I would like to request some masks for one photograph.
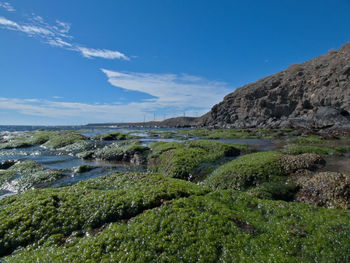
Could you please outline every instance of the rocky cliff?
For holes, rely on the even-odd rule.
[[[201,125],[206,126],[229,127],[241,128],[260,127],[283,128],[287,127],[296,128],[317,128],[340,127],[350,127],[350,42],[338,50],[333,50],[326,54],[301,64],[295,64],[276,74],[266,77],[258,81],[244,86],[227,95],[222,102],[214,106],[210,112],[200,118]]]

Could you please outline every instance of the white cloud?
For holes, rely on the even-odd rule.
[[[0,2],[0,7],[5,9],[9,12],[14,12],[16,11],[10,3],[6,2]]]
[[[46,100],[29,101],[28,99],[6,98],[0,98],[0,109],[8,110],[12,110],[21,114],[25,115],[43,117],[48,117],[54,119],[64,118],[64,123],[67,123],[74,119],[84,120],[86,122],[92,122],[96,121],[105,122],[111,121],[116,122],[120,122],[139,121],[143,120],[144,113],[148,121],[153,117],[153,113],[147,113],[145,111],[149,105],[142,103],[118,104],[92,104],[73,102],[61,102]]]
[[[72,41],[73,37],[69,34],[70,28],[70,24],[56,19],[56,25],[51,25],[45,22],[42,17],[34,14],[32,14],[30,18],[28,23],[21,23],[21,24],[3,17],[0,17],[0,27],[4,28],[4,29],[22,32],[26,34],[31,37],[35,37],[44,42],[52,46],[61,48],[72,51],[79,52],[83,57],[90,58],[118,59],[129,60],[129,58],[124,54],[118,51],[111,50],[105,49],[96,49],[84,47],[80,44],[74,43]]]
[[[144,115],[148,121],[153,120],[154,112],[158,119],[169,118],[183,115],[185,111],[187,116],[200,116],[207,112],[216,103],[222,100],[223,96],[230,92],[225,83],[209,81],[203,78],[189,75],[165,74],[135,73],[130,72],[126,73],[102,69],[108,78],[108,81],[113,85],[128,90],[143,92],[156,97],[139,102],[131,102],[127,103],[121,99],[113,103],[106,104],[96,103],[90,103],[68,102],[52,100],[34,99],[0,98],[0,109],[15,111],[24,115],[47,117],[51,119],[61,118],[66,123],[76,119],[87,122],[124,122],[143,121]],[[58,99],[58,96],[54,96],[53,99]]]
[[[95,49],[82,47],[78,46],[77,49],[78,50],[79,50],[84,57],[89,58],[96,57],[108,59],[120,59],[129,60],[129,58],[123,54],[117,51],[115,51],[104,49]]]
[[[64,33],[68,33],[70,29],[70,24],[68,23],[57,20],[56,21],[56,22],[59,28],[58,29],[60,32]]]
[[[4,26],[14,27],[14,29],[18,27],[19,27],[17,23],[14,22],[3,17],[0,17],[0,24]]]
[[[170,74],[157,74],[145,73],[121,72],[101,69],[106,75],[110,84],[114,86],[129,90],[137,91],[146,93],[156,97],[156,99],[152,99],[149,103],[154,108],[170,107],[174,109],[184,110],[191,108],[205,109],[207,110],[216,103],[220,101],[224,96],[230,92],[226,83],[210,81],[200,77],[183,74],[182,75]]]
[[[69,43],[65,41],[58,37],[58,38],[48,40],[48,42],[46,42],[52,46],[55,46],[64,48],[68,47],[72,47],[72,44]]]

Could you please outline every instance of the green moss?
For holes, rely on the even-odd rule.
[[[310,135],[306,136],[301,136],[291,139],[291,143],[298,144],[320,144],[324,142],[323,138],[321,136],[315,135]]]
[[[258,153],[248,154],[240,157],[219,167],[206,179],[205,184],[214,189],[246,189],[250,187],[255,186],[268,181],[274,180],[277,178],[286,175],[282,168],[280,160],[281,154],[276,152],[260,152]]]
[[[172,143],[159,142],[151,145],[152,153],[149,157],[149,167],[151,170],[159,172],[167,176],[177,178],[188,180],[191,180],[200,173],[198,170],[202,164],[216,162],[226,157],[230,157],[238,155],[240,151],[232,145],[213,141],[188,141],[183,143],[171,142]],[[205,172],[210,172],[210,169]],[[202,174],[201,176],[206,176]]]
[[[193,196],[168,203],[158,209],[152,209],[125,223],[112,224],[100,233],[89,237],[75,237],[72,242],[61,246],[53,244],[34,250],[21,250],[12,256],[5,259],[11,262],[62,262],[63,258],[67,262],[347,262],[350,248],[349,236],[350,232],[350,212],[343,210],[332,210],[294,203],[289,203],[257,199],[243,193],[234,191],[218,191],[204,196]],[[62,237],[54,235],[51,242],[56,242]]]
[[[90,138],[93,140],[107,140],[105,141],[114,140],[125,140],[136,139],[140,137],[132,135],[126,133],[118,132],[109,132],[111,133],[103,134],[96,135]]]
[[[57,132],[55,135],[51,136],[49,140],[45,143],[42,145],[44,146],[51,149],[56,149],[64,147],[71,144],[75,143],[79,141],[86,140],[86,137],[80,134],[78,134],[72,131],[59,131],[61,132]]]
[[[13,171],[19,174],[28,174],[33,173],[39,171],[43,171],[44,169],[40,164],[34,161],[30,161],[30,160],[28,161],[20,162],[14,165],[7,170]]]
[[[59,132],[53,131],[35,131],[37,132],[33,132],[33,136],[30,141],[32,145],[39,145],[43,144],[48,141],[51,137],[56,135]]]
[[[277,129],[279,130],[271,129],[258,129],[255,131],[257,136],[267,139],[273,139],[280,138],[289,134],[289,132],[288,131]]]
[[[286,146],[283,150],[284,153],[290,154],[294,154],[313,153],[323,155],[341,155],[342,153],[338,150],[333,148],[321,146],[301,145],[288,145],[290,146]]]
[[[61,172],[54,170],[47,169],[43,167],[35,161],[23,161],[25,162],[20,162],[12,166],[8,169],[0,172],[0,189],[8,190],[14,192],[21,192],[25,191],[34,187],[40,186],[40,187],[44,186],[48,183],[52,182],[64,176]]]
[[[280,200],[289,201],[293,201],[295,197],[295,194],[298,192],[299,188],[297,185],[289,183],[289,184],[282,182],[274,182],[270,183],[263,183],[263,184],[249,190],[248,193],[252,196],[262,199]]]
[[[226,129],[214,129],[210,130],[206,129],[193,129],[189,130],[182,130],[178,132],[189,137],[194,137],[202,139],[248,139],[259,138],[250,130]]]
[[[68,236],[75,231],[85,231],[103,226],[104,224],[130,218],[139,214],[148,209],[159,206],[164,202],[171,199],[193,195],[199,195],[207,193],[208,189],[188,182],[169,178],[154,174],[114,174],[80,182],[72,186],[55,189],[45,189],[28,191],[23,194],[13,196],[0,200],[0,256],[10,253],[18,247],[36,243],[42,244],[50,235],[58,235]]]
[[[92,158],[111,161],[122,161],[133,162],[135,159],[135,155],[137,160],[139,160],[139,164],[144,164],[151,149],[145,146],[134,144],[128,144],[124,146],[119,146],[118,144],[114,145],[115,144],[108,146],[107,146],[99,150],[92,154]]]
[[[31,147],[32,145],[28,139],[26,138],[18,138],[14,139],[10,140],[12,141],[4,142],[0,143],[0,149],[5,149],[22,148]]]
[[[5,171],[0,171],[0,188],[2,188],[3,184],[10,181],[16,177],[16,173],[14,171],[4,170]]]
[[[45,142],[49,141],[52,137],[56,136],[61,132],[57,131],[36,131],[32,132],[28,132],[20,133],[11,137],[10,141],[0,144],[0,148],[4,149],[17,148],[31,147],[31,146],[44,144]],[[61,131],[65,133],[68,131]]]
[[[346,153],[350,152],[350,145],[347,145],[343,146],[338,146],[334,148],[335,150],[343,154]]]

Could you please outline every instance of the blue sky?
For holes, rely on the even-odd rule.
[[[0,1],[0,125],[18,124],[42,125],[85,124],[91,122],[122,122],[150,120],[167,118],[181,115],[198,116],[206,112],[226,95],[239,87],[284,69],[294,63],[299,63],[328,52],[332,48],[337,49],[350,40],[350,0],[303,1],[299,0],[243,1],[164,0],[156,1],[72,1],[64,0],[56,1],[36,0]]]

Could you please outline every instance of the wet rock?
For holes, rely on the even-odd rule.
[[[312,175],[306,174],[299,176],[295,176],[294,179],[295,183],[300,187],[300,191],[297,193],[296,198],[297,201],[314,205],[320,206],[324,206],[330,208],[350,209],[350,175],[334,172],[320,172]]]
[[[94,160],[95,159],[110,161],[123,161],[128,162],[139,165],[145,164],[147,161],[147,157],[151,149],[145,146],[132,144],[132,145],[121,146],[117,145],[108,146],[94,152],[91,156]]]
[[[19,161],[17,160],[6,160],[1,162],[0,163],[0,169],[4,170],[5,168],[5,170],[16,164]]]
[[[80,165],[80,166],[73,168],[73,172],[76,173],[83,173],[88,172],[96,168],[95,166],[85,165]]]
[[[74,154],[76,154],[82,152],[90,151],[98,148],[99,147],[98,144],[95,143],[90,141],[85,140],[82,140],[75,142],[66,146],[62,147],[57,150],[67,152]]]
[[[281,156],[281,162],[282,168],[286,173],[290,174],[295,172],[298,170],[302,169],[311,170],[315,170],[318,166],[323,165],[326,163],[323,157],[317,154],[307,153],[306,154],[296,155],[285,155]]]
[[[75,155],[79,158],[81,158],[85,160],[93,159],[94,157],[94,151],[84,151],[79,153],[78,153]]]
[[[34,188],[39,188],[47,186],[48,184],[57,180],[65,176],[65,175],[60,172],[56,170],[47,169],[42,166],[38,163],[33,161],[26,161],[22,162],[18,162],[6,170],[0,172],[0,190],[3,190],[17,193],[18,192],[23,192],[29,189]]]

